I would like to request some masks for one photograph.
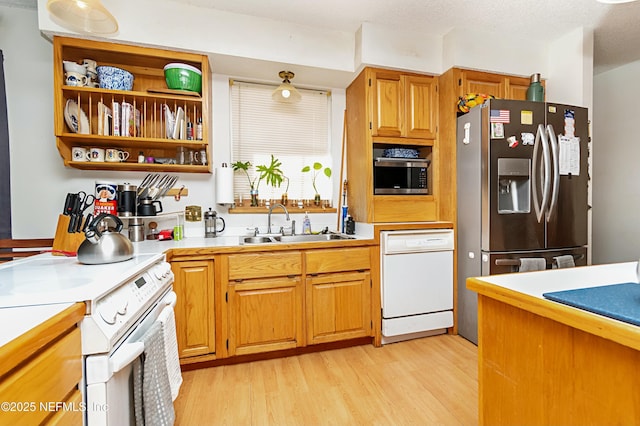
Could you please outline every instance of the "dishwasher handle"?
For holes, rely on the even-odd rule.
[[[382,249],[383,254],[387,255],[441,251],[452,251],[454,248],[454,235],[453,230],[417,230],[415,231],[386,231],[381,233]]]

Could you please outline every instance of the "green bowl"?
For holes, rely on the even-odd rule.
[[[201,71],[194,67],[187,64],[177,63],[170,63],[164,67],[164,74],[168,89],[191,91],[201,93],[202,79],[202,75]]]

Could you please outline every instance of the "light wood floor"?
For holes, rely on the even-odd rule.
[[[175,404],[177,425],[456,425],[474,425],[478,424],[477,347],[461,337],[452,335],[442,335],[396,343],[377,348],[367,345],[276,359],[183,372],[183,384]]]

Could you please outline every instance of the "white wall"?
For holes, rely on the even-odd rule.
[[[517,75],[528,76],[534,73],[540,73],[545,79],[548,73],[547,64],[548,48],[546,44],[538,41],[534,35],[494,33],[484,30],[475,28],[471,31],[459,29],[451,30],[444,38],[443,61],[443,71],[455,66],[459,66],[473,69],[500,72]]]
[[[639,260],[640,254],[640,186],[640,138],[637,127],[638,121],[637,101],[640,97],[640,86],[637,79],[640,74],[640,61],[600,74],[594,78],[593,149],[593,263],[604,263]]]

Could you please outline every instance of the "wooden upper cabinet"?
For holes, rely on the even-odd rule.
[[[374,109],[372,129],[374,135],[399,137],[402,133],[402,123],[404,119],[403,109],[404,107],[403,102],[401,77],[399,73],[391,72],[376,72],[372,74],[371,84],[372,88]]]
[[[429,76],[407,75],[394,71],[374,70],[371,75],[372,101],[373,110],[371,127],[373,136],[405,137],[426,139],[435,138],[435,130],[437,119],[436,109],[434,103],[436,96],[437,79]]]
[[[506,76],[476,71],[469,71],[467,70],[462,72],[461,84],[462,90],[462,95],[472,93],[486,94],[495,96],[497,98],[505,98],[507,83],[505,77]]]
[[[53,42],[54,130],[57,148],[65,166],[86,170],[157,172],[209,173],[213,157],[209,143],[210,125],[210,83],[209,60],[207,55],[83,39],[55,36]],[[88,86],[72,86],[66,84],[64,66],[65,61],[80,64],[85,58],[97,62],[97,69],[104,65],[126,70],[134,76],[131,90],[119,90]],[[201,93],[168,89],[163,68],[170,63],[183,63],[199,70],[202,75]],[[73,157],[73,147],[98,148],[115,148],[129,154],[123,161],[89,161],[81,156]],[[199,164],[173,164],[178,147],[185,147],[203,154],[207,159]],[[187,135],[186,128],[189,121],[194,129],[201,123],[202,135]],[[177,130],[167,125],[167,116],[181,116]],[[138,163],[138,155],[142,152],[146,158],[155,158],[152,162]],[[126,119],[128,110],[133,118]]]
[[[507,77],[508,85],[508,94],[507,98],[517,100],[527,100],[527,90],[530,84],[530,79],[522,77]]]
[[[467,70],[461,71],[460,85],[461,89],[460,96],[471,93],[476,93],[492,95],[498,98],[520,100],[526,100],[526,95],[530,82],[530,78]]]
[[[436,133],[437,111],[434,100],[437,99],[437,81],[434,77],[414,76],[404,76],[403,79],[405,91],[406,131],[403,136],[415,138],[424,138],[428,139],[435,138]]]

